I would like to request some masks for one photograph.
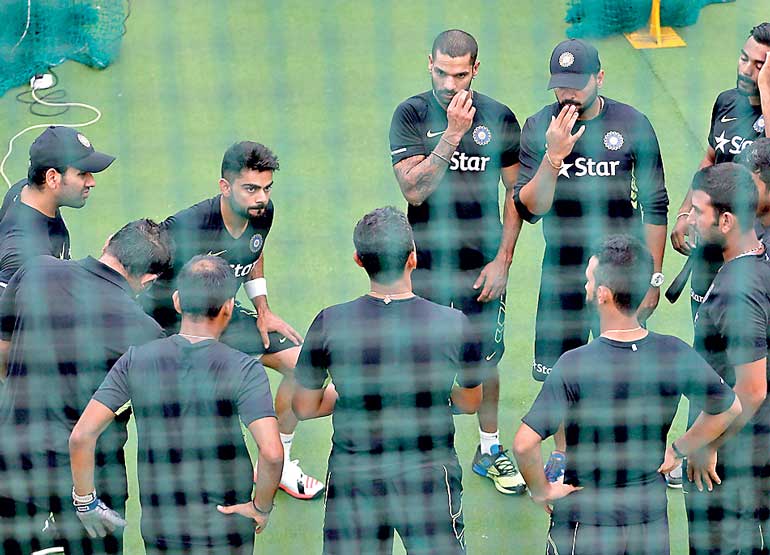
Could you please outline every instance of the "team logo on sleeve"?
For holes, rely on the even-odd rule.
[[[487,127],[483,125],[478,125],[473,131],[472,135],[474,142],[478,145],[482,146],[486,145],[490,142],[492,137],[490,131]]]
[[[87,148],[91,148],[91,144],[89,140],[83,135],[77,132],[76,136],[78,140],[83,146]]]
[[[765,132],[765,124],[764,115],[762,115],[754,122],[753,127],[754,131],[760,134]]]
[[[615,151],[619,150],[624,144],[624,139],[620,132],[614,131],[610,131],[605,134],[603,141],[604,145],[608,150]]]
[[[249,244],[249,248],[253,253],[257,253],[261,248],[263,244],[263,238],[261,234],[257,233],[250,238]]]
[[[560,66],[564,68],[570,67],[574,62],[575,59],[573,54],[568,51],[564,51],[559,57],[558,61]]]

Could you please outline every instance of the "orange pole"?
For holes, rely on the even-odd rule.
[[[660,18],[660,0],[652,0],[652,6],[650,18],[650,36],[655,38],[656,43],[660,45],[662,40]]]

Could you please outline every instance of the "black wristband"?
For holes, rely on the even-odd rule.
[[[677,447],[675,443],[676,442],[672,442],[671,447],[675,454],[677,459],[685,459],[686,455],[681,452]]]
[[[266,511],[263,510],[258,507],[256,503],[256,501],[253,497],[252,502],[252,504],[254,509],[257,513],[259,515],[265,517],[269,516],[274,507],[274,504],[271,504],[270,509]]]

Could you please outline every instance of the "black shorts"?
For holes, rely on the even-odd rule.
[[[491,365],[498,365],[505,351],[504,336],[506,305],[506,296],[505,292],[499,298],[483,303],[476,301],[482,289],[474,290],[473,286],[483,268],[459,271],[445,271],[418,269],[412,273],[413,291],[419,296],[436,303],[458,309],[466,315],[482,343],[482,352],[485,362]]]
[[[398,532],[409,555],[459,555],[465,553],[464,527],[462,509],[461,465],[455,460],[444,464],[414,466],[395,476],[375,478],[370,473],[357,470],[331,470],[327,476],[326,487],[323,551],[324,555],[352,555],[356,554],[379,555],[391,554],[394,531]]]
[[[592,331],[598,336],[598,320],[594,311],[586,303],[586,299],[584,267],[574,266],[557,266],[543,265],[535,325],[535,334],[534,359],[532,367],[532,377],[537,381],[544,382],[554,365],[561,355],[568,351],[586,344]]]
[[[650,522],[617,526],[600,526],[576,522],[551,522],[546,542],[546,555],[666,555],[670,553],[669,531],[667,517]]]

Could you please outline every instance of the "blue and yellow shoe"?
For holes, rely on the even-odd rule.
[[[544,468],[544,472],[549,483],[554,483],[559,481],[563,481],[566,464],[566,454],[560,451],[553,451],[550,456]]]
[[[516,468],[513,462],[501,445],[498,444],[491,447],[491,454],[482,454],[479,445],[473,460],[472,471],[481,476],[489,478],[494,483],[495,487],[500,493],[507,494],[523,494],[526,490],[526,484],[521,475]]]

